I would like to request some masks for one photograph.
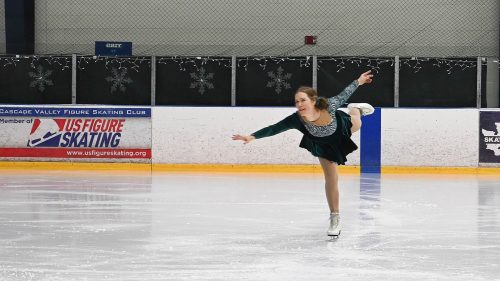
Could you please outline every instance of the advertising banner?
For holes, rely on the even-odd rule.
[[[482,110],[480,113],[480,119],[479,154],[479,164],[493,164],[500,165],[500,111],[486,110]]]
[[[77,159],[88,159],[85,161],[91,162],[95,159],[106,159],[97,162],[113,162],[118,159],[128,161],[136,159],[143,160],[133,162],[149,162],[151,158],[151,108],[132,108],[85,107],[26,107],[0,106],[0,158],[40,159],[43,161],[51,159],[66,161],[73,161]]]

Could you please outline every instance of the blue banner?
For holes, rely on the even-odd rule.
[[[0,106],[0,116],[12,116],[35,117],[151,117],[151,108],[131,108],[100,108],[78,107],[10,107]]]

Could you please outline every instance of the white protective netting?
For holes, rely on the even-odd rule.
[[[35,48],[37,54],[94,54],[94,41],[124,41],[133,43],[133,54],[165,56],[172,55],[233,56],[300,56],[307,55],[330,56],[368,56],[469,57],[479,56],[499,57],[499,0],[419,0],[405,1],[383,0],[372,1],[364,0],[152,0],[139,1],[125,0],[120,1],[102,0],[37,0],[35,4]],[[313,46],[304,44],[304,35],[317,35],[317,44]]]

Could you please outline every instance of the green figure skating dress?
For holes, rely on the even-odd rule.
[[[332,119],[331,123],[323,126],[319,126],[305,120],[296,112],[277,123],[257,131],[252,134],[256,139],[275,135],[290,129],[297,129],[304,134],[299,146],[308,150],[313,156],[324,158],[343,166],[347,160],[346,156],[358,148],[356,144],[351,139],[351,127],[352,125],[350,115],[337,109],[342,105],[350,98],[359,85],[356,80],[349,85],[338,95],[327,99],[328,105],[327,110]]]

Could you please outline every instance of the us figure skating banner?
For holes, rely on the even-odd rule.
[[[500,164],[500,111],[484,110],[480,112],[479,149],[479,163]]]
[[[131,159],[151,159],[151,108],[132,108],[46,107],[0,107],[0,158],[36,159],[40,158],[72,161],[71,159]]]

